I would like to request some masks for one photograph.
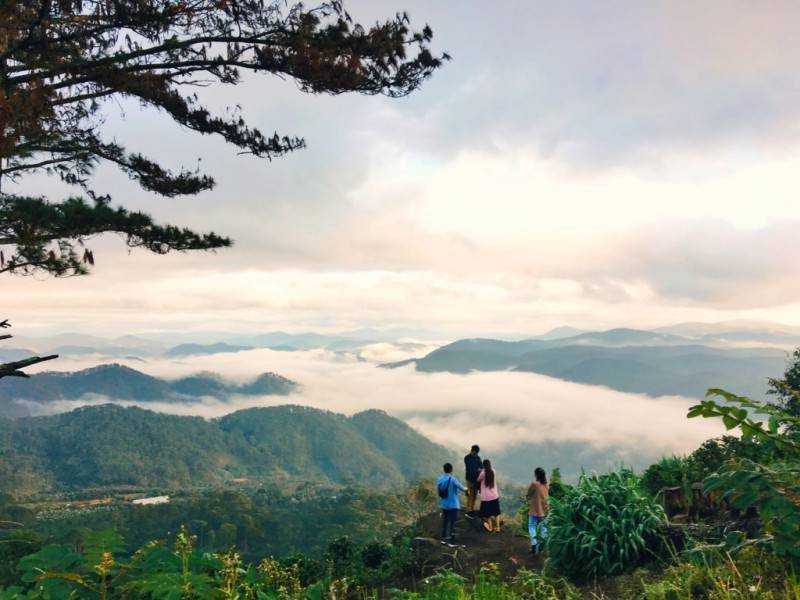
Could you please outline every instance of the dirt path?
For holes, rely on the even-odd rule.
[[[503,577],[512,577],[522,567],[534,570],[540,569],[543,563],[543,557],[530,555],[530,542],[528,536],[522,533],[518,522],[509,522],[500,533],[490,533],[484,530],[479,519],[469,520],[465,518],[463,511],[459,511],[459,516],[456,527],[456,548],[440,545],[441,519],[439,513],[428,515],[419,522],[419,535],[414,539],[418,569],[418,576],[425,577],[443,568],[450,568],[468,578],[472,578],[478,571],[482,563],[495,563],[499,565]]]

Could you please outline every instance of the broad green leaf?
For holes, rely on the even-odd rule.
[[[729,430],[736,428],[740,423],[733,417],[725,413],[722,418],[724,426]]]
[[[26,582],[33,582],[44,572],[68,572],[76,568],[80,563],[81,557],[73,552],[66,546],[52,544],[43,547],[42,549],[35,553],[22,558],[19,563],[19,569],[23,572],[22,580]]]
[[[103,553],[109,553],[113,556],[117,556],[123,554],[126,550],[122,536],[115,529],[105,529],[101,530],[90,530],[85,533],[83,537],[84,551],[83,549],[84,563],[88,566],[93,567],[101,562]]]

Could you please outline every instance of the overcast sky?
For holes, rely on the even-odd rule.
[[[346,330],[361,327],[400,327],[450,336],[487,335],[522,337],[564,324],[583,327],[654,326],[679,321],[763,318],[800,325],[800,80],[795,62],[800,50],[800,4],[793,2],[710,1],[606,2],[361,0],[346,3],[353,17],[366,22],[407,9],[415,25],[431,24],[436,46],[454,57],[420,92],[407,99],[304,96],[292,83],[259,77],[234,88],[207,90],[204,97],[213,108],[240,103],[247,120],[264,130],[306,137],[308,149],[271,163],[237,155],[221,142],[182,130],[158,114],[127,103],[109,105],[108,134],[173,166],[199,164],[219,182],[215,190],[194,198],[164,199],[144,193],[114,168],[101,168],[94,183],[124,205],[152,212],[158,219],[232,235],[236,247],[213,254],[155,257],[138,250],[130,253],[114,238],[93,241],[97,265],[92,276],[67,280],[5,277],[2,318],[10,317],[20,335],[64,329],[113,335],[176,330]],[[15,191],[63,197],[67,192],[54,179],[24,179]]]

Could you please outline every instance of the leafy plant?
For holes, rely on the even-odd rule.
[[[656,496],[663,488],[672,487],[681,487],[687,490],[691,482],[688,475],[689,465],[687,459],[681,456],[672,456],[670,457],[663,457],[657,462],[647,468],[642,475],[642,485],[651,495]]]
[[[25,527],[24,523],[13,520],[7,520],[8,517],[18,518],[28,516],[12,514],[4,504],[8,502],[8,498],[0,497],[0,586],[8,585],[18,580],[21,574],[18,570],[18,564],[21,558],[40,549],[42,542],[38,533]]]
[[[560,468],[556,467],[552,469],[549,479],[549,496],[553,498],[562,498],[571,487],[570,485],[564,483],[561,475]]]
[[[800,564],[800,442],[793,433],[800,424],[800,417],[791,414],[781,407],[738,396],[719,389],[708,390],[707,396],[719,396],[724,402],[706,399],[689,410],[688,417],[721,418],[727,430],[740,429],[742,439],[757,443],[773,450],[774,461],[743,459],[730,461],[704,481],[704,492],[720,489],[735,508],[744,509],[756,507],[764,523],[764,534],[758,542],[770,545],[776,554],[788,557]]]
[[[149,543],[128,558],[124,555],[125,548],[122,538],[113,530],[87,532],[82,541],[83,549],[81,554],[75,553],[67,546],[51,544],[20,560],[19,567],[22,572],[21,583],[28,585],[30,597],[22,595],[23,588],[10,588],[4,592],[15,598],[31,597],[52,600],[71,598],[96,598],[103,600],[131,596],[158,599],[205,598],[213,596],[215,579],[210,574],[216,573],[221,586],[217,589],[225,598],[226,583],[230,583],[225,557],[198,554],[192,547],[193,539],[183,528],[178,534],[172,550],[157,542]]]
[[[789,567],[773,554],[761,549],[750,547],[735,557],[723,552],[716,555],[704,555],[702,561],[682,561],[668,568],[659,580],[644,585],[644,599],[649,600],[693,600],[697,598],[712,600],[754,599],[797,598],[800,593],[800,586],[789,575]]]
[[[561,578],[555,578],[548,576],[546,572],[538,573],[521,568],[512,581],[512,588],[519,597],[528,600],[576,600],[581,597],[577,590],[567,581]]]
[[[73,587],[72,582],[44,576],[49,573],[70,573],[80,565],[81,561],[80,555],[74,553],[67,547],[62,545],[48,544],[37,552],[20,559],[19,568],[22,573],[21,581],[32,586],[39,587],[45,597],[49,596],[55,598],[67,597]]]
[[[392,597],[408,600],[576,600],[581,597],[577,590],[564,579],[552,577],[545,573],[536,573],[523,568],[511,581],[505,581],[501,578],[498,564],[488,563],[482,566],[471,585],[464,577],[450,570],[444,570],[424,580],[424,592],[417,594],[402,592]]]
[[[493,563],[489,563],[483,565],[480,569],[474,583],[472,597],[475,600],[488,600],[513,599],[515,595],[501,580],[498,564]]]
[[[776,397],[777,401],[773,405],[789,415],[797,417],[800,417],[800,348],[797,348],[791,356],[789,363],[782,379],[772,378],[768,379],[769,387],[768,394]],[[787,429],[794,434],[800,434],[800,428],[797,424],[787,423]]]
[[[274,559],[269,558],[264,560],[259,564],[258,571],[269,589],[276,591],[280,599],[287,599],[300,598],[302,595],[302,587],[300,570],[300,565],[296,562],[290,565],[284,565]]]
[[[450,570],[443,570],[429,577],[423,582],[425,592],[423,598],[433,600],[463,600],[467,597],[464,590],[466,582],[466,579],[460,575]]]
[[[563,498],[552,500],[548,521],[550,558],[557,571],[577,581],[586,581],[621,573],[664,553],[666,546],[664,534],[667,522],[663,509],[642,489],[639,478],[631,471],[623,469],[609,474],[589,476],[582,474],[576,486],[568,491]]]
[[[743,439],[729,435],[725,435],[707,440],[687,457],[688,476],[692,483],[701,481],[718,470],[726,463],[733,460],[746,459],[760,461],[769,461],[773,459],[774,448],[760,444],[750,439]]]
[[[348,536],[344,536],[331,541],[326,552],[326,557],[332,565],[334,575],[341,576],[352,570],[357,558],[357,550],[356,545]]]

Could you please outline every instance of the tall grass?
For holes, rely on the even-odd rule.
[[[668,524],[663,509],[643,490],[638,477],[629,470],[622,470],[603,475],[582,475],[575,487],[567,491],[562,499],[554,499],[548,519],[549,537],[548,543],[551,561],[558,571],[574,580],[582,582],[615,575],[642,564],[656,556],[664,554],[666,549],[665,531]]]

